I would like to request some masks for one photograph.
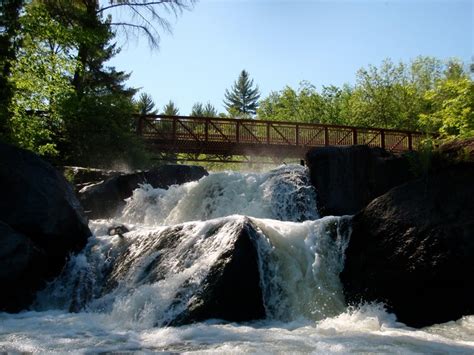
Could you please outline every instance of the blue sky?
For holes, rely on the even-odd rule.
[[[273,90],[280,90],[288,85],[296,88],[301,80],[307,80],[320,89],[322,85],[354,83],[356,70],[369,64],[379,65],[385,57],[397,61],[408,61],[420,55],[434,56],[441,59],[456,57],[469,63],[474,53],[474,0],[335,0],[331,1],[305,0],[200,0],[191,12],[186,11],[176,19],[172,19],[173,34],[163,33],[159,50],[151,51],[146,41],[123,43],[122,51],[109,63],[118,69],[131,73],[128,84],[150,94],[160,108],[171,99],[176,103],[183,115],[189,114],[194,101],[210,102],[220,111],[224,111],[222,102],[226,88],[230,88],[242,69],[246,69],[259,87],[263,98]]]

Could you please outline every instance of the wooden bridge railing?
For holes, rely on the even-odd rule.
[[[398,130],[303,123],[240,119],[191,117],[181,116],[147,115],[148,116],[137,116],[137,131],[145,140],[163,150],[177,152],[197,152],[211,154],[227,154],[231,155],[246,154],[252,152],[263,155],[274,154],[300,156],[310,148],[320,146],[342,146],[364,144],[374,147],[380,147],[389,151],[398,152],[416,149],[422,137],[422,133]]]

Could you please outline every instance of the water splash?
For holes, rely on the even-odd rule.
[[[295,221],[314,220],[318,218],[315,189],[310,184],[308,172],[305,167],[295,165],[293,166],[282,166],[265,174],[228,172],[213,173],[197,182],[192,182],[177,186],[172,186],[168,190],[154,189],[149,185],[144,185],[140,188],[135,190],[132,197],[128,200],[121,220],[126,223],[142,223],[148,225],[169,225],[196,220],[205,220],[237,214],[261,218],[266,218],[287,221]]]

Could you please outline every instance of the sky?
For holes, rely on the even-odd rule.
[[[192,9],[171,20],[172,34],[162,32],[159,50],[151,50],[146,39],[126,42],[124,38],[118,38],[118,44],[122,46],[121,52],[114,57],[109,64],[131,74],[127,84],[151,95],[157,107],[162,108],[169,100],[173,100],[179,108],[182,115],[188,115],[195,102],[211,103],[221,112],[225,111],[222,103],[226,89],[230,89],[242,70],[246,69],[259,88],[263,99],[272,91],[282,90],[286,85],[297,88],[302,80],[309,81],[320,90],[323,85],[355,84],[357,70],[370,64],[378,65],[386,58],[407,62],[418,56],[433,56],[441,59],[458,58],[469,64],[474,56],[474,0],[282,0],[200,0]]]

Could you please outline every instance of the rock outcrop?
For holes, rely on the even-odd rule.
[[[131,196],[134,190],[141,184],[147,183],[151,185],[155,188],[167,188],[174,184],[181,184],[192,181],[198,180],[209,173],[203,168],[198,166],[174,165],[165,165],[148,171],[115,176],[95,185],[89,186],[81,190],[79,194],[79,198],[88,217],[92,219],[113,217],[121,211],[125,205],[125,199]]]
[[[36,291],[49,279],[57,275],[63,267],[69,254],[81,250],[85,245],[90,234],[82,209],[74,194],[71,186],[56,169],[33,153],[0,143],[0,256],[0,282],[2,289],[0,296],[0,311],[14,312],[25,308],[30,304]]]
[[[350,242],[346,252],[346,264],[341,276],[347,301],[354,304],[364,301],[377,301],[384,302],[390,311],[394,312],[400,321],[412,326],[419,327],[456,319],[474,313],[474,284],[471,279],[474,274],[474,165],[465,162],[395,188],[371,202],[368,206],[353,218],[353,230]]]
[[[382,149],[359,145],[347,147],[324,147],[311,149],[306,156],[306,162],[310,170],[311,181],[317,192],[318,210],[321,216],[334,215],[349,215],[357,213],[371,201],[389,190],[414,178],[411,172],[409,161],[405,158],[395,156]]]
[[[234,239],[231,247],[226,250],[211,267],[207,275],[185,310],[169,323],[169,325],[182,325],[214,318],[234,322],[240,322],[265,318],[265,311],[262,292],[260,285],[260,274],[258,264],[258,254],[255,246],[257,234],[253,225],[247,218],[238,227],[238,232],[234,234]]]
[[[78,265],[71,264],[55,283],[61,285],[66,285],[63,299],[69,300],[64,306],[71,311],[81,311],[84,307],[93,308],[95,303],[102,307],[112,297],[132,299],[131,303],[142,304],[149,290],[153,290],[148,303],[157,309],[153,314],[153,321],[155,326],[177,326],[210,319],[219,319],[236,322],[263,319],[265,315],[258,260],[257,243],[258,234],[256,228],[247,217],[227,217],[204,222],[192,222],[168,227],[143,234],[131,231],[119,237],[112,249],[107,250],[107,262],[101,257],[102,253],[97,254],[99,246],[90,245],[91,250],[86,250],[89,266],[83,267],[83,261]],[[57,290],[57,286],[53,284],[51,290]]]

